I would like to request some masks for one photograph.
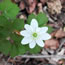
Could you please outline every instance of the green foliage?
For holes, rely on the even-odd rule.
[[[47,24],[48,20],[48,18],[47,18],[45,13],[39,13],[37,16],[37,20],[40,26],[46,24]]]
[[[18,45],[19,51],[19,55],[21,55],[27,52],[27,50],[25,49],[27,49],[24,45],[20,44]]]
[[[11,0],[2,0],[4,1],[0,2],[0,11],[4,12],[3,13],[0,17],[0,52],[4,53],[6,55],[10,54],[11,56],[12,57],[13,57],[19,54],[20,52],[18,51],[25,48],[20,47],[22,48],[20,49],[19,50],[19,45],[21,45],[21,42],[20,44],[22,37],[18,35],[16,35],[14,31],[17,30],[15,31],[19,31],[23,29],[24,29],[24,20],[18,19],[16,19],[16,16],[19,11],[19,9],[16,4],[12,3]],[[10,38],[10,40],[7,40],[7,38]],[[12,19],[12,20],[11,21],[11,19]]]
[[[2,26],[7,25],[5,24],[9,21],[5,18],[7,17],[1,16],[0,17],[0,26]]]
[[[34,14],[30,14],[28,17],[27,22],[29,25],[32,19],[36,19],[36,16]]]
[[[16,4],[12,3],[11,0],[2,0],[4,1],[0,2],[0,11],[2,11],[4,16],[6,16],[8,18],[12,19],[16,18],[17,13],[18,15],[19,9]]]
[[[40,13],[36,16],[33,14],[29,15],[28,20],[27,18],[27,22],[29,25],[32,19],[36,19],[38,22],[39,26],[41,26],[47,24],[48,20],[48,18],[47,18],[45,13]]]
[[[18,33],[22,30],[24,29],[24,20],[18,19],[16,17],[17,13],[18,15],[19,10],[18,6],[15,4],[10,1],[12,0],[2,0],[4,1],[0,2],[0,11],[2,11],[2,15],[0,15],[0,52],[1,52],[6,55],[8,55],[8,54],[12,57],[19,55],[21,55],[27,52],[28,51],[31,53],[35,53],[35,54],[39,52],[41,52],[39,51],[43,48],[40,48],[40,47],[36,45],[37,46],[33,49],[31,49],[30,50],[29,45],[25,45],[25,46],[21,44],[21,41],[23,37],[18,34],[16,33]],[[43,26],[43,25],[47,24],[48,20],[48,19],[44,13],[40,13],[36,16],[33,14],[29,15],[28,20],[27,18],[27,23],[30,24],[31,20],[34,18],[38,21],[39,25],[39,26]],[[48,33],[51,33],[52,32],[52,28],[48,26],[49,30],[48,29]]]
[[[48,28],[48,33],[51,33],[53,30],[53,28],[49,26],[47,26]]]
[[[32,55],[34,53],[35,54],[39,53],[42,48],[37,45],[36,44],[35,48],[31,49],[30,50],[29,45],[24,46],[26,47],[26,51],[29,51]]]
[[[0,50],[3,54],[8,55],[11,48],[11,43],[10,45],[9,41],[5,40],[0,40]]]
[[[4,1],[0,2],[0,11],[2,11],[2,15],[0,15],[0,52],[1,52],[6,55],[8,55],[8,54],[12,57],[13,57],[19,54],[20,52],[21,54],[21,49],[25,49],[23,47],[19,48],[20,45],[21,47],[21,42],[22,36],[18,35],[17,35],[15,31],[19,31],[23,29],[24,29],[24,20],[18,19],[16,17],[17,13],[18,15],[19,10],[18,6],[15,4],[10,1],[12,0],[2,0]],[[20,50],[20,51],[19,52],[19,50]],[[24,53],[25,53],[25,52],[24,51]]]
[[[48,27],[48,31],[47,31],[49,34],[54,30],[51,26],[45,25],[42,26],[44,27]]]
[[[20,30],[24,29],[24,20],[19,19],[15,19],[13,23],[13,28],[16,30]]]
[[[13,44],[11,47],[11,49],[10,53],[11,57],[17,56],[19,52],[17,45]]]
[[[24,21],[20,19],[9,20],[5,17],[4,16],[0,16],[0,24],[1,22],[0,27],[0,52],[4,53],[6,55],[10,54],[11,56],[12,57],[13,57],[19,54],[19,49],[20,51],[19,46],[21,44],[22,36],[15,34],[17,33],[13,31],[17,30],[15,31],[19,31],[23,29],[24,29]],[[23,49],[25,48],[20,48]]]

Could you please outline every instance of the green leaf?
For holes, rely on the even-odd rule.
[[[48,33],[52,33],[52,32],[54,29],[52,27],[48,26]]]
[[[10,51],[11,47],[11,43],[10,45],[9,41],[5,40],[0,40],[0,50],[3,54],[8,55]]]
[[[8,18],[12,19],[16,18],[16,16],[19,11],[19,9],[17,5],[11,2],[11,0],[2,0],[4,1],[0,2],[0,10],[4,13],[2,14]]]
[[[20,49],[19,46],[21,44],[22,36],[18,35],[13,31],[16,30],[18,31],[22,29],[24,29],[24,20],[21,20],[21,19],[14,19],[14,21],[11,21],[11,20],[6,20],[8,18],[4,17],[4,16],[0,17],[0,22],[1,24],[0,24],[0,40],[4,40],[0,42],[1,44],[0,44],[0,52],[2,52],[7,55],[10,52],[11,57],[13,57],[19,54],[22,54],[23,52],[21,53],[21,50],[20,50],[21,48],[24,49],[20,46]],[[10,44],[10,46],[9,46],[8,42],[5,42],[5,41],[7,37],[10,37],[13,42],[9,41]],[[6,49],[5,52],[4,49]],[[8,49],[10,47],[10,49]],[[5,44],[7,44],[5,45]],[[6,46],[4,47],[4,46]],[[6,20],[6,21],[5,21]],[[1,22],[2,22],[2,23]],[[4,42],[4,43],[3,43]],[[5,44],[4,43],[5,43]],[[8,47],[9,46],[9,47]],[[11,46],[11,47],[10,47]],[[25,48],[25,47],[24,47]]]
[[[16,30],[20,30],[24,29],[24,20],[22,19],[14,19],[12,23],[12,20],[8,20],[6,17],[2,16],[0,16],[0,27],[4,27],[6,30],[11,31]]]
[[[21,41],[23,37],[14,33],[13,33],[11,34],[10,35],[11,39],[14,41],[14,45],[16,42],[17,45],[21,44]]]
[[[27,51],[28,51],[32,54],[36,54],[40,52],[42,48],[37,45],[36,44],[35,48],[31,49],[30,50],[29,45],[27,45],[25,46],[26,50]]]
[[[0,39],[6,39],[10,34],[10,32],[6,30],[2,30],[4,29],[0,30]]]
[[[12,21],[7,19],[5,16],[1,15],[0,18],[0,28],[2,28],[6,31],[9,30],[7,31],[12,31]]]
[[[42,48],[38,46],[34,47],[36,48],[30,49],[29,50],[31,54],[38,54],[41,50]]]
[[[25,48],[26,47],[21,44],[22,36],[16,35],[17,34],[13,34],[10,36],[11,38],[14,42],[13,44],[16,45],[13,47],[16,47],[12,49],[15,50],[16,50],[17,47],[17,51],[14,52],[13,50],[13,54],[10,55],[13,57],[15,57],[13,56],[24,54],[26,52]],[[12,46],[13,46],[13,45],[12,44]],[[16,53],[16,54],[15,55],[15,53]]]
[[[45,13],[39,13],[36,18],[38,22],[39,26],[41,26],[47,24],[48,20],[48,19]]]
[[[12,57],[16,56],[16,55],[21,55],[21,54],[24,54],[26,51],[25,51],[25,46],[24,46],[21,44],[21,41],[23,37],[22,36],[17,35],[14,33],[10,36],[11,38],[15,42],[13,43],[15,46],[13,47],[13,50],[15,50],[15,52],[13,51],[13,54],[11,54]],[[16,50],[18,50],[16,51]],[[13,46],[13,45],[12,45]],[[17,48],[17,49],[16,49]]]
[[[36,19],[36,16],[33,14],[31,14],[28,16],[27,23],[30,24],[32,19]]]
[[[2,16],[0,16],[0,26],[2,27],[7,24],[8,20],[7,21],[6,17]]]
[[[49,34],[52,33],[53,29],[54,30],[51,26],[45,25],[42,27],[48,27],[48,31],[47,31]]]
[[[25,46],[21,44],[19,46],[18,44],[19,54],[20,55],[22,55],[26,53],[27,52]]]
[[[3,0],[0,2],[0,11],[4,11],[6,9],[6,4],[5,4],[6,3],[5,0]],[[4,3],[4,4],[3,4]],[[3,5],[3,6],[2,6]]]
[[[11,21],[7,21],[9,22],[5,22],[8,24],[4,25],[5,28],[4,29],[10,32],[12,32],[13,28],[12,22]]]
[[[24,29],[24,20],[22,19],[15,19],[13,22],[13,29],[16,30],[20,30]]]
[[[11,57],[14,57],[18,55],[19,51],[18,50],[18,46],[14,44],[11,46],[11,50],[10,53]]]
[[[29,15],[27,21],[27,22],[29,25],[32,19],[36,19],[38,22],[39,26],[41,26],[47,24],[48,20],[48,19],[45,13],[40,13],[36,16],[33,14]]]

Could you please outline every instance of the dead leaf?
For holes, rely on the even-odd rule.
[[[38,5],[38,13],[43,12],[43,10],[42,3],[38,3],[37,7]]]
[[[60,29],[56,32],[55,37],[57,38],[61,38],[65,37],[65,32],[61,29]]]
[[[40,0],[40,2],[44,5],[46,2],[46,0]]]
[[[32,5],[35,0],[25,0],[25,1],[29,7],[30,5],[31,7],[31,3]]]
[[[65,0],[60,0],[62,4],[65,3]]]
[[[49,48],[55,50],[59,47],[59,41],[55,39],[49,39],[51,40],[46,40],[45,43],[45,48]]]
[[[23,10],[25,9],[25,5],[24,1],[21,1],[19,5],[19,7],[22,11]]]
[[[59,0],[53,0],[52,2],[52,0],[49,2],[47,2],[48,7],[48,11],[52,14],[56,14],[54,13],[58,14],[61,13],[62,5],[61,6],[61,1]]]
[[[62,64],[61,65],[65,62],[63,60],[59,60],[58,63],[58,64]]]
[[[30,6],[26,7],[27,12],[30,14],[33,12],[34,12],[37,2],[38,1],[34,0],[32,4]]]
[[[50,34],[52,35],[50,36],[55,37],[56,31],[55,31]]]
[[[63,13],[61,13],[57,16],[58,22],[59,23],[65,24],[65,13],[61,12]],[[64,9],[65,9],[65,8],[64,7]]]
[[[20,31],[14,30],[14,34],[15,33],[18,35],[20,35]]]

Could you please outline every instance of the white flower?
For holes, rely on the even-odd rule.
[[[25,24],[24,28],[26,29],[20,32],[20,33],[23,37],[24,35],[24,37],[21,42],[21,44],[26,45],[24,44],[29,44],[30,49],[31,48],[33,48],[37,45],[36,44],[41,47],[44,47],[44,43],[43,40],[47,40],[51,38],[51,36],[47,33],[48,29],[48,27],[38,27],[38,23],[36,19],[32,19],[31,24],[30,25],[26,24]]]

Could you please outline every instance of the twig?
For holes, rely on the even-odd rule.
[[[20,55],[20,57],[25,58],[59,58],[57,57],[64,58],[65,60],[65,55]],[[16,57],[13,58],[16,59],[17,55]]]

